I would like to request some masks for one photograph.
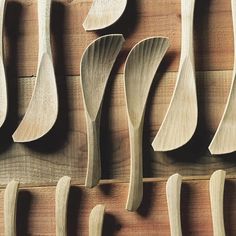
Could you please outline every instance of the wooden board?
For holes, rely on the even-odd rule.
[[[68,235],[88,235],[88,221],[89,213],[96,204],[106,204],[106,213],[105,217],[103,235],[128,235],[156,235],[165,236],[170,235],[165,189],[165,181],[155,182],[145,183],[144,190],[144,201],[137,213],[133,213],[127,212],[124,208],[128,189],[128,185],[120,183],[112,184],[104,184],[91,190],[87,190],[81,187],[73,186],[70,191],[68,211]],[[36,187],[34,188],[22,188],[19,193],[17,212],[17,227],[18,235],[55,235],[55,215],[54,211],[55,207],[54,197],[55,193],[55,187]],[[182,187],[181,208],[183,235],[194,236],[212,236],[212,229],[210,203],[208,189],[208,180],[184,181]],[[236,180],[226,180],[224,202],[225,226],[227,235],[232,236],[236,234],[236,226],[234,222],[236,215],[236,201],[234,200],[236,191]],[[2,209],[3,203],[3,190],[0,190],[0,235],[3,235],[3,213]]]
[[[60,100],[60,111],[58,121],[51,133],[39,141],[27,144],[17,144],[12,142],[11,136],[18,123],[17,113],[21,119],[31,95],[34,83],[33,78],[21,78],[17,89],[12,81],[10,92],[11,101],[9,118],[1,131],[0,150],[0,183],[5,184],[14,177],[24,183],[43,183],[56,182],[62,175],[68,175],[83,184],[86,170],[87,155],[86,131],[79,77],[62,77],[58,80]],[[192,141],[185,147],[177,151],[166,153],[156,153],[152,150],[151,143],[162,121],[170,99],[176,78],[176,73],[158,74],[155,80],[147,106],[146,118],[144,132],[144,172],[146,177],[159,177],[168,176],[177,171],[184,175],[208,175],[214,170],[220,168],[226,169],[230,173],[236,173],[236,164],[233,158],[235,154],[220,158],[211,157],[207,149],[210,139],[218,124],[226,102],[231,80],[231,71],[223,72],[205,72],[197,73],[200,112],[199,125],[197,133]],[[129,139],[124,97],[123,75],[112,75],[105,97],[101,128],[102,166],[103,178],[108,179],[114,178],[128,181],[129,173]],[[18,104],[18,110],[14,104]]]
[[[121,71],[125,58],[132,46],[141,40],[147,37],[159,35],[170,37],[171,47],[165,60],[162,70],[177,71],[179,59],[180,45],[180,25],[181,21],[179,0],[129,0],[127,8],[120,21],[109,29],[96,33],[83,31],[82,24],[93,0],[53,0],[52,11],[52,32],[53,52],[57,74],[74,75],[79,75],[79,66],[82,53],[89,43],[99,35],[110,33],[123,33],[126,40],[126,42],[116,67]],[[233,61],[233,42],[232,23],[230,1],[220,0],[209,1],[201,0],[196,1],[195,18],[195,36],[196,70],[225,70],[232,69]],[[5,39],[6,63],[9,68],[9,74],[16,74],[22,77],[35,75],[37,66],[38,35],[37,24],[37,0],[9,0],[6,12],[6,28]]]

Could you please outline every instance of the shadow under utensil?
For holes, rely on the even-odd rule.
[[[56,77],[57,86],[58,94],[58,101],[59,107],[58,116],[56,122],[50,131],[46,135],[39,139],[32,142],[25,144],[30,148],[40,153],[53,153],[58,151],[64,148],[67,142],[70,128],[69,119],[68,115],[69,113],[68,89],[65,69],[65,56],[64,47],[65,43],[64,40],[64,36],[65,8],[65,4],[58,2],[53,2],[51,12],[51,37],[53,56],[54,65]]]
[[[137,209],[137,213],[144,218],[149,216],[150,212],[152,211],[153,205],[153,200],[155,197],[154,187],[154,183],[148,182],[150,183],[143,183],[143,198],[139,208]]]
[[[67,229],[68,235],[72,236],[76,236],[78,231],[81,227],[79,222],[81,221],[82,217],[80,217],[81,211],[81,206],[82,192],[80,188],[78,187],[72,186],[70,189],[68,200],[67,215]]]
[[[125,10],[119,20],[112,25],[104,29],[103,29],[96,31],[97,35],[100,36],[110,34],[118,33],[123,34],[124,37],[126,38],[136,31],[138,20],[138,0],[127,0],[127,5]]]
[[[29,235],[28,231],[29,227],[30,211],[31,206],[32,202],[32,196],[30,192],[25,190],[20,190],[18,194],[17,204],[17,208],[16,227],[16,231],[18,236],[25,236]]]
[[[22,5],[18,2],[10,1],[12,2],[7,2],[6,8],[5,21],[4,28],[5,26],[4,43],[4,50],[5,54],[4,59],[6,77],[8,97],[8,110],[6,120],[2,127],[0,129],[0,136],[2,137],[0,143],[0,154],[5,152],[12,144],[12,138],[11,136],[15,129],[18,121],[17,117],[18,115],[18,57],[18,39],[20,35],[19,29],[22,22],[21,20],[22,10]]]
[[[157,95],[158,87],[160,83],[160,82],[171,64],[175,59],[178,55],[177,53],[173,52],[167,52],[164,58],[159,67],[157,72],[153,80],[147,100],[145,114],[143,133],[143,176],[147,178],[152,177],[154,177],[152,172],[153,166],[152,168],[152,163],[154,152],[154,151],[151,144],[151,137],[152,126],[150,117],[151,117],[155,116],[151,113],[157,108],[152,107],[154,106],[153,102],[152,102]],[[155,134],[156,136],[156,131]]]
[[[227,180],[225,181],[224,194],[224,219],[226,235],[228,236],[232,236],[236,234],[232,232],[235,232],[235,221],[236,213],[235,206],[236,206],[235,202],[235,198],[231,196],[236,196],[236,185],[235,181],[231,180]]]
[[[121,224],[115,216],[109,213],[106,213],[105,211],[104,220],[102,234],[104,236],[113,236],[117,234],[121,229],[122,225]]]

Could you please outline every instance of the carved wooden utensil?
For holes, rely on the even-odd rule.
[[[169,151],[180,147],[188,142],[193,135],[195,131],[197,124],[198,111],[197,104],[197,99],[195,79],[194,57],[193,42],[193,21],[195,0],[181,0],[182,28],[182,39],[181,54],[179,70],[175,87],[173,95],[168,109],[163,122],[152,144],[155,151]]]
[[[56,82],[53,65],[51,49],[50,40],[50,18],[51,0],[39,0],[38,3],[39,36],[39,54],[38,59],[39,61],[36,82],[32,97],[31,99],[25,115],[14,134],[13,133],[13,138],[15,142],[27,142],[32,141],[38,139],[43,136],[51,129],[55,122],[57,118],[58,110],[58,98],[57,91]]]
[[[101,177],[100,143],[100,121],[102,102],[107,82],[114,63],[122,47],[124,40],[123,36],[119,34],[114,34],[110,35],[103,36],[97,39],[90,44],[85,51],[82,57],[81,64],[81,84],[82,88],[85,111],[86,115],[87,131],[88,153],[88,160],[86,180],[85,183],[86,187],[92,187],[96,185],[99,181]]]
[[[210,149],[211,154],[223,154],[230,153],[236,151],[236,109],[235,111],[236,103],[236,79],[235,81],[236,73],[236,0],[231,0],[232,14],[233,20],[234,42],[234,65],[230,93],[228,99],[222,118],[215,134],[209,146],[209,151]]]
[[[94,207],[90,214],[89,219],[89,236],[101,236],[102,234],[103,223],[104,219],[105,207],[104,205],[98,205]]]
[[[56,189],[56,194],[55,199],[56,205],[55,209],[56,223],[56,236],[67,236],[67,212],[68,198],[70,187],[71,178],[67,176],[63,176],[58,182]]]
[[[83,24],[84,30],[89,31],[103,29],[115,23],[121,16],[125,10],[127,4],[127,0],[94,0],[92,5],[85,20]]]
[[[226,172],[222,170],[218,170],[213,173],[210,179],[210,194],[211,208],[212,216],[213,228],[214,236],[224,236],[225,234],[224,222],[223,209],[223,201],[224,191],[224,187]]]
[[[5,236],[16,236],[16,217],[17,199],[19,182],[12,180],[7,186],[4,193],[4,228]]]
[[[130,182],[129,189],[128,198],[126,206],[126,210],[132,211],[136,210],[139,206],[142,200],[143,190],[143,185],[142,180],[143,176],[142,155],[142,137],[144,116],[146,103],[150,87],[158,67],[169,46],[169,42],[168,38],[160,37],[152,37],[154,38],[149,38],[140,42],[136,45],[134,47],[128,55],[125,67],[125,89],[127,108],[129,127],[130,144],[131,166]]]
[[[7,98],[7,91],[6,78],[4,65],[4,61],[3,42],[3,31],[5,12],[6,4],[6,0],[2,0],[0,3],[0,127],[2,126],[6,118],[7,112],[8,103]]]
[[[170,223],[171,235],[174,236],[182,236],[181,222],[180,205],[181,190],[182,180],[182,176],[178,174],[175,174],[170,177],[169,178],[166,185],[166,192],[168,208],[169,219]]]

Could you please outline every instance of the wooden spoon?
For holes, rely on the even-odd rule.
[[[130,183],[127,203],[125,208],[130,211],[135,211],[139,206],[142,200],[143,190],[143,185],[142,180],[143,176],[142,157],[142,139],[143,125],[146,102],[151,85],[157,69],[169,46],[169,42],[168,38],[160,37],[154,37],[143,40],[136,45],[134,47],[128,55],[125,67],[125,89],[127,108],[128,119],[129,127],[130,143],[131,165]]]
[[[4,61],[3,44],[3,31],[5,12],[6,4],[6,0],[2,0],[0,3],[0,127],[2,126],[6,118],[7,112],[8,101],[7,100],[7,91],[6,78],[4,64],[3,59]]]
[[[68,198],[70,186],[71,178],[67,176],[63,176],[58,182],[56,189],[56,195],[55,200],[56,204],[55,208],[56,222],[56,236],[66,236],[67,234],[67,212]]]
[[[182,41],[181,52],[180,65],[176,83],[173,95],[168,109],[163,122],[152,144],[155,151],[169,151],[180,147],[188,142],[193,135],[195,131],[197,124],[198,115],[197,100],[195,78],[194,60],[193,39],[193,24],[194,8],[195,0],[181,0],[182,28]]]
[[[236,109],[235,111],[236,103],[236,79],[235,81],[236,73],[236,0],[231,0],[232,12],[233,21],[234,41],[234,65],[232,79],[231,87],[230,92],[224,112],[219,125],[215,134],[209,146],[209,151],[210,149],[211,154],[223,154],[230,153],[236,151]]]
[[[169,217],[171,233],[172,236],[182,236],[181,222],[180,207],[181,186],[182,184],[182,176],[178,174],[175,174],[170,177],[169,178],[166,185],[166,192],[168,208]]]
[[[223,201],[224,191],[224,187],[226,172],[222,170],[218,170],[213,173],[210,179],[210,196],[211,206],[212,216],[213,228],[214,236],[224,236],[225,234],[224,222],[223,209]]]
[[[53,65],[51,49],[50,42],[50,20],[51,0],[39,0],[38,3],[39,34],[39,57],[38,55],[39,62],[35,86],[34,91],[25,115],[23,119],[17,129],[13,135],[14,142],[27,142],[32,141],[38,139],[43,136],[51,129],[55,122],[57,118],[58,110],[58,98],[57,91],[56,82]]]
[[[87,129],[88,155],[88,163],[86,179],[85,184],[86,187],[92,187],[96,185],[99,181],[101,177],[100,145],[100,121],[102,102],[107,82],[114,63],[122,47],[124,40],[123,36],[119,34],[114,34],[110,35],[103,36],[97,39],[90,44],[85,51],[82,57],[81,64],[81,84],[82,88],[85,111],[86,115]]]
[[[84,30],[89,31],[103,29],[115,23],[121,16],[125,10],[127,4],[127,0],[94,0],[92,6],[89,11],[87,16],[83,24]]]
[[[12,180],[7,186],[5,190],[4,197],[4,228],[5,236],[16,236],[16,217],[17,199],[19,182]]]
[[[104,219],[105,207],[104,205],[98,205],[94,207],[90,214],[89,219],[89,236],[101,236],[102,234],[103,223]]]

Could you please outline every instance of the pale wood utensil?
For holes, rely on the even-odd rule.
[[[99,181],[101,177],[100,143],[100,120],[102,103],[105,90],[108,79],[114,63],[121,49],[124,42],[124,37],[120,34],[112,34],[110,35],[103,36],[97,39],[90,44],[85,51],[82,57],[81,64],[81,82],[85,111],[86,115],[87,131],[88,155],[87,173],[85,183],[85,187],[92,187],[96,185]]]
[[[166,192],[168,208],[169,220],[170,224],[171,234],[173,236],[182,236],[181,222],[180,205],[181,190],[182,180],[182,176],[178,174],[173,174],[175,175],[170,176],[167,182],[166,187]]]
[[[3,30],[5,14],[6,2],[6,0],[2,0],[0,3],[0,127],[2,126],[6,118],[7,112],[8,103],[7,98],[7,88],[5,71],[4,64],[4,58],[3,39]]]
[[[230,153],[234,151],[236,151],[236,109],[235,111],[236,103],[236,83],[235,79],[236,75],[236,0],[231,0],[232,14],[233,21],[234,41],[234,65],[232,79],[231,87],[226,106],[222,117],[216,132],[209,146],[209,151],[210,149],[211,154],[223,154]]]
[[[155,151],[168,151],[176,149],[182,146],[188,142],[193,135],[196,129],[198,116],[197,99],[195,77],[194,59],[193,40],[193,21],[195,0],[181,0],[181,8],[182,30],[182,40],[181,51],[180,64],[176,83],[173,95],[168,109],[162,124],[152,144]]]
[[[143,192],[143,185],[142,181],[143,177],[142,152],[142,141],[143,125],[146,103],[149,91],[154,77],[158,67],[169,46],[169,42],[168,38],[160,37],[152,37],[144,40],[135,45],[128,55],[125,66],[125,90],[127,109],[129,129],[130,143],[131,167],[130,181],[128,197],[126,207],[127,210],[134,211],[138,208],[142,200]]]
[[[222,170],[218,170],[213,173],[210,179],[210,194],[211,208],[212,216],[213,228],[214,236],[224,236],[225,234],[224,222],[223,209],[224,186],[225,180],[226,172]]]
[[[67,234],[67,211],[68,199],[70,187],[71,178],[67,176],[64,176],[59,180],[57,185],[56,190],[55,202],[56,202],[55,206],[56,226],[56,236],[66,236]]]
[[[103,223],[104,219],[105,207],[104,205],[98,205],[94,207],[90,214],[89,219],[89,236],[101,236],[102,234]]]
[[[84,30],[89,31],[103,29],[115,23],[122,15],[125,10],[127,4],[127,0],[93,0],[93,3],[83,24]]]
[[[58,110],[58,99],[56,83],[55,75],[53,65],[51,49],[50,40],[50,22],[51,0],[39,0],[38,3],[39,36],[39,48],[38,59],[39,61],[36,82],[32,97],[31,99],[25,115],[14,134],[13,133],[13,138],[15,142],[27,142],[32,141],[38,139],[43,136],[51,129],[55,122],[57,118]]]
[[[16,236],[16,217],[17,199],[19,182],[12,180],[7,186],[4,193],[4,228],[5,236]]]

